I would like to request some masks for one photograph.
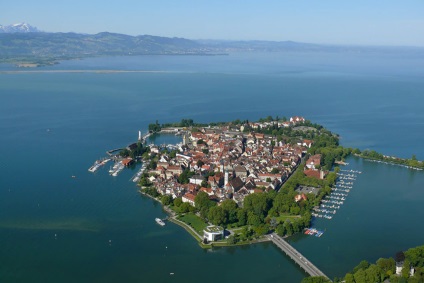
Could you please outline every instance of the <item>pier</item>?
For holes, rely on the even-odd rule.
[[[139,141],[143,142],[144,144],[146,141],[146,139],[152,135],[152,133],[148,131],[148,132],[143,135],[144,136],[139,136]]]
[[[111,157],[113,156],[113,153],[119,151],[123,149],[121,148],[118,148],[114,149],[106,151],[106,154]]]
[[[311,276],[321,276],[330,279],[320,270],[311,262],[306,258],[286,241],[275,233],[273,233],[270,235],[265,236],[270,240],[276,245],[288,256],[296,263],[307,273]]]

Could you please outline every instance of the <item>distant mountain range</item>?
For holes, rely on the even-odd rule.
[[[37,28],[30,25],[26,23],[16,23],[18,24],[14,24],[5,26],[0,25],[0,33],[19,33],[36,32],[40,32]]]
[[[153,55],[220,55],[235,52],[284,52],[291,51],[314,52],[380,52],[383,47],[360,47],[312,44],[287,41],[280,42],[270,41],[231,41],[209,40],[192,40],[181,38],[174,38],[146,35],[134,36],[105,32],[92,35],[88,34],[68,33],[56,33],[40,32],[37,28],[25,23],[6,26],[0,26],[0,62],[21,63],[33,63],[37,65],[51,64],[61,60],[99,56]],[[422,53],[423,48],[408,48]],[[397,49],[386,47],[386,51]]]

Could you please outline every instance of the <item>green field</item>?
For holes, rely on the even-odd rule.
[[[278,217],[276,217],[277,222],[282,223],[287,219],[294,220],[300,218],[300,216],[298,215],[291,215],[287,213],[285,214],[283,214]]]
[[[188,213],[180,217],[178,217],[178,220],[180,220],[186,223],[192,227],[199,233],[202,234],[204,229],[208,226],[208,224],[204,222],[201,218],[196,215],[192,213]]]

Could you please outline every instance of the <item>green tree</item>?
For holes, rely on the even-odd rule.
[[[407,259],[405,259],[403,266],[402,271],[401,273],[402,277],[406,279],[409,278],[410,272],[410,261]]]
[[[355,274],[359,269],[363,269],[364,270],[368,268],[370,264],[369,263],[368,261],[364,260],[360,262],[358,266],[356,266],[353,270]]]
[[[259,226],[253,228],[255,233],[257,236],[261,236],[267,234],[269,231],[269,225],[265,224],[262,224],[258,225]]]
[[[187,202],[185,202],[181,204],[179,208],[181,209],[179,210],[183,213],[186,213],[190,211],[190,209],[191,205]]]
[[[222,225],[227,222],[226,216],[224,210],[220,207],[222,206],[214,206],[209,209],[208,216],[209,221],[215,225]]]
[[[247,211],[244,209],[239,209],[237,212],[238,225],[241,226],[243,226],[247,224]]]
[[[317,276],[313,277],[307,277],[302,280],[301,283],[330,283],[331,281],[324,277],[320,276]]]
[[[159,132],[161,129],[161,125],[160,127],[159,123],[157,119],[156,122],[153,124],[149,124],[148,127],[149,131],[152,132]]]
[[[234,235],[230,235],[227,239],[227,243],[231,245],[233,245],[237,243],[237,239]]]
[[[283,224],[279,224],[276,229],[276,233],[280,236],[285,236],[287,231],[286,230],[285,226]]]
[[[424,245],[418,247],[412,248],[405,252],[406,257],[414,267],[424,267]]]
[[[249,195],[245,197],[244,202],[244,207],[247,211],[252,212],[257,216],[259,217],[260,221],[264,220],[267,213],[271,206],[272,202],[272,200],[267,198],[267,195],[263,193],[255,193]]]
[[[380,268],[381,272],[381,276],[380,280],[383,281],[387,278],[389,278],[395,271],[395,262],[393,258],[385,259],[387,258],[379,258],[376,263],[379,268]]]
[[[381,271],[376,264],[372,264],[365,270],[366,276],[368,282],[379,282],[381,278],[380,275]]]
[[[354,277],[351,273],[347,273],[345,276],[345,283],[355,283]]]
[[[206,188],[210,186],[210,184],[205,180],[204,179],[201,183],[201,187],[205,187]]]
[[[181,197],[174,199],[173,203],[175,205],[173,206],[180,207],[182,203],[182,198]]]
[[[364,269],[360,268],[362,269],[357,270],[354,274],[354,279],[356,283],[368,283],[366,278],[366,274],[364,270]]]
[[[238,207],[236,203],[232,200],[231,199],[227,199],[223,201],[220,206],[224,211],[225,212],[228,223],[234,223],[238,221],[238,216],[237,218],[238,211]]]
[[[198,168],[202,167],[204,164],[205,163],[201,160],[198,160],[196,164]]]
[[[195,173],[189,170],[190,169],[185,169],[179,176],[178,178],[178,182],[181,184],[188,184],[189,182],[189,178],[191,178],[194,174]]]
[[[176,155],[178,151],[176,150],[172,150],[169,154],[169,156],[171,159],[176,157]]]
[[[208,194],[207,194],[204,192],[200,192],[196,195],[195,200],[195,205],[196,209],[198,209],[200,213],[200,216],[205,219],[208,217],[209,210],[211,207],[216,205],[216,203],[210,200]]]
[[[161,198],[161,200],[162,204],[166,206],[167,205],[173,204],[172,203],[173,199],[172,196],[168,195],[163,195]]]
[[[248,218],[247,216],[247,223],[250,225],[254,226],[258,226],[262,223],[260,217],[251,211],[250,210],[247,214]]]

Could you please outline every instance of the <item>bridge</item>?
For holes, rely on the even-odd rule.
[[[273,233],[270,235],[265,236],[270,240],[282,250],[288,256],[296,263],[306,272],[311,276],[321,276],[330,279],[320,270],[311,262],[307,259],[299,252],[294,248],[286,241],[275,233]]]

